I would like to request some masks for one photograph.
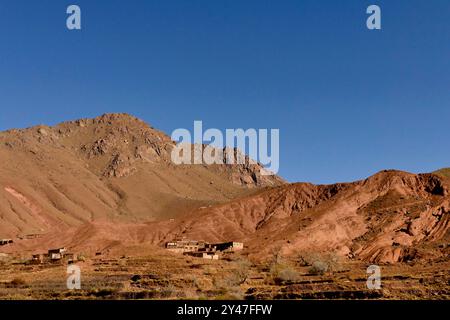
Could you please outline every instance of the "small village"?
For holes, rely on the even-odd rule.
[[[62,247],[55,249],[50,249],[45,253],[34,254],[31,256],[31,260],[27,260],[32,264],[58,263],[64,263],[71,264],[79,260],[76,254],[68,252],[67,248]],[[14,243],[13,239],[0,239],[0,246],[6,246]],[[18,236],[19,239],[35,239],[41,236],[37,235],[32,234],[34,235]]]
[[[33,264],[56,263],[64,263],[71,264],[77,261],[77,255],[72,253],[69,253],[66,248],[62,247],[64,248],[53,249],[49,249],[47,253],[35,254],[32,256],[31,263]]]
[[[231,242],[215,243],[209,243],[204,241],[200,241],[183,239],[176,240],[165,243],[165,249],[170,252],[177,253],[203,259],[218,260],[222,254],[231,253],[245,249],[244,248],[244,243],[232,241]],[[50,249],[45,253],[33,254],[30,261],[31,264],[62,263],[71,264],[78,261],[78,258],[76,254],[69,252],[67,248],[63,247],[62,248]],[[0,246],[5,246],[13,243],[13,239],[0,239]],[[100,255],[102,253],[96,253],[96,255]]]
[[[217,243],[213,244],[203,241],[187,240],[183,239],[165,243],[165,248],[169,251],[176,253],[181,253],[181,254],[205,259],[218,260],[220,257],[220,253],[226,253],[238,251],[244,249],[244,244],[240,242],[231,242]]]

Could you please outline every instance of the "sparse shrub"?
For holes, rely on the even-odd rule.
[[[243,258],[240,258],[233,263],[234,267],[224,278],[213,278],[213,284],[216,288],[216,292],[215,299],[222,300],[240,300],[244,299],[244,292],[241,286],[247,280],[250,273],[251,263],[247,260]]]
[[[199,278],[195,276],[193,276],[191,280],[191,282],[190,287],[194,290],[199,292],[204,290],[204,289],[209,287],[212,283],[214,285],[214,278],[206,277],[208,278],[201,277]]]
[[[206,276],[210,276],[214,274],[214,269],[210,267],[208,267],[204,269],[203,274]]]
[[[9,255],[8,254],[0,253],[0,263],[4,263],[10,261],[11,259]]]
[[[149,299],[153,299],[158,297],[158,292],[154,290],[145,290],[136,292],[132,291],[118,292],[118,297],[129,300],[136,300]]]
[[[177,293],[177,297],[184,299],[192,300],[198,298],[198,294],[196,289],[192,287],[187,287],[189,288],[184,288]]]
[[[228,253],[229,254],[222,254],[221,260],[229,262],[232,262],[236,260],[236,257]]]
[[[192,279],[191,278],[193,288],[195,288],[197,290],[201,290],[201,285],[199,279],[197,277],[193,276]]]
[[[338,255],[334,253],[321,254],[313,252],[305,252],[298,255],[297,262],[300,266],[308,266],[310,267],[308,271],[311,274],[323,274],[327,272],[334,272],[340,270],[340,259]]]
[[[29,265],[31,261],[31,259],[29,258],[17,257],[19,258],[16,258],[11,261],[13,263],[11,264],[22,265]]]
[[[268,266],[265,270],[269,272],[270,275],[269,282],[273,281],[274,283],[279,284],[286,282],[298,281],[299,275],[297,271],[291,266],[286,262],[281,253],[281,247],[277,246],[271,250],[271,257],[269,260]]]
[[[137,282],[141,280],[142,278],[142,276],[140,275],[134,275],[131,277],[131,281],[133,282]]]
[[[98,288],[91,290],[88,295],[92,295],[99,298],[104,298],[113,296],[119,290],[116,288]]]
[[[24,279],[20,278],[14,278],[10,283],[11,287],[16,288],[22,287],[26,286],[26,281]]]
[[[303,252],[298,255],[297,262],[299,265],[300,266],[312,266],[314,262],[321,260],[322,260],[319,254],[314,252]]]
[[[249,275],[251,263],[247,260],[243,259],[240,259],[234,263],[235,267],[223,280],[222,283],[222,287],[230,288],[231,287],[239,286],[244,283],[247,279]],[[217,279],[213,280],[215,281],[217,285]]]
[[[249,275],[251,264],[248,260],[242,258],[235,262],[236,266],[236,267],[232,273],[237,285],[243,284],[247,279]]]
[[[217,300],[243,300],[245,296],[243,290],[239,287],[233,287],[231,288],[222,290],[221,294],[218,295],[214,298]]]
[[[161,297],[167,299],[173,297],[177,295],[177,289],[171,284],[169,284],[161,288],[160,293]]]
[[[234,284],[229,278],[222,279],[218,280],[217,278],[213,280],[213,283],[216,288],[212,297],[217,300],[240,300],[244,299],[244,292],[240,286]]]
[[[155,297],[155,291],[149,290],[145,290],[143,291],[142,291],[134,293],[134,295],[133,299],[151,299]]]
[[[282,247],[278,246],[271,249],[271,260],[269,261],[269,265],[273,265],[282,263],[282,259],[281,248]]]
[[[73,297],[83,297],[83,292],[81,292],[78,290],[70,290],[72,291],[68,291],[64,293],[64,295],[66,298]]]
[[[289,282],[296,281],[299,279],[299,275],[297,271],[290,266],[286,264],[284,264],[278,263],[280,264],[275,264],[271,266],[270,273],[273,280],[276,284],[280,284],[285,282]]]
[[[331,253],[327,255],[326,260],[328,264],[330,273],[331,272],[333,272],[341,270],[341,259],[338,255],[334,253]]]
[[[279,272],[279,278],[283,281],[294,281],[298,280],[299,277],[297,272],[292,268],[290,267],[286,267]]]
[[[308,273],[312,275],[322,275],[326,273],[329,269],[329,267],[327,263],[322,261],[315,261],[310,268],[309,267]]]

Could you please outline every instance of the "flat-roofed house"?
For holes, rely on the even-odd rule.
[[[218,255],[214,252],[185,252],[184,255],[187,255],[199,258],[214,260],[218,260],[219,259],[219,255]]]
[[[218,251],[236,251],[243,250],[244,248],[244,244],[240,242],[227,242],[223,243],[213,244],[215,245]]]
[[[183,241],[177,241],[167,242],[166,245],[166,249],[172,252],[180,253],[189,252],[194,252],[199,250],[205,247],[205,243],[201,241],[200,241],[181,240]]]
[[[57,260],[61,260],[64,256],[64,255],[67,251],[67,250],[64,246],[63,248],[53,249],[48,250],[48,256],[51,260],[55,261]]]

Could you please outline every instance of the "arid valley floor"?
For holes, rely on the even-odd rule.
[[[240,256],[229,256],[225,260],[213,261],[162,253],[153,253],[147,256],[98,257],[78,263],[82,271],[82,290],[68,290],[66,286],[66,266],[61,265],[34,266],[18,264],[2,264],[0,276],[0,299],[252,299],[420,299],[450,299],[449,282],[449,262],[387,265],[381,266],[382,276],[382,288],[378,290],[369,290],[366,285],[368,275],[366,273],[367,264],[356,262],[339,263],[335,270],[327,272],[323,275],[312,273],[310,267],[300,265],[295,261],[284,261],[277,264],[252,264]]]

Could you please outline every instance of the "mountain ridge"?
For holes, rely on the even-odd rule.
[[[125,114],[106,114],[95,118],[64,122],[53,127],[41,125],[19,130],[15,129],[0,133],[0,156],[3,160],[0,169],[0,209],[3,219],[0,230],[3,237],[26,233],[39,233],[51,226],[58,229],[100,219],[128,222],[144,221],[174,217],[186,209],[228,200],[256,188],[284,183],[280,177],[258,177],[259,165],[221,168],[208,167],[199,165],[185,166],[174,166],[170,160],[170,152],[174,145],[168,136],[135,117]]]
[[[256,175],[260,165],[185,165],[177,166],[170,163],[170,152],[174,145],[168,136],[134,117],[124,114],[106,114],[96,118],[65,122],[53,127],[40,126],[0,133],[0,156],[5,160],[0,167],[0,237],[19,239],[5,251],[41,251],[49,247],[66,246],[75,250],[101,250],[144,245],[162,246],[167,241],[179,238],[186,238],[209,241],[243,241],[246,245],[246,253],[256,259],[265,259],[276,249],[289,257],[307,251],[322,252],[334,252],[346,258],[381,263],[393,263],[418,259],[438,259],[447,253],[445,244],[449,241],[450,179],[438,174],[416,174],[395,170],[383,170],[365,179],[353,182],[322,185],[307,183],[286,183],[278,176],[262,177]],[[22,236],[30,233],[39,235],[38,239],[27,239]]]

